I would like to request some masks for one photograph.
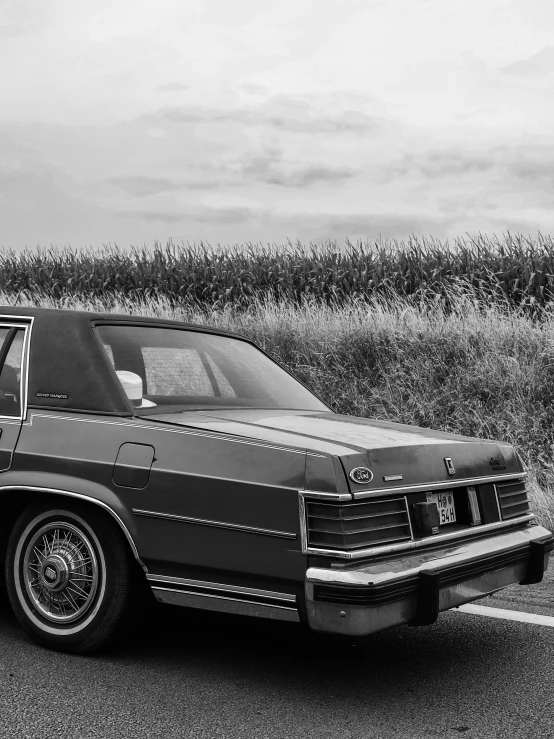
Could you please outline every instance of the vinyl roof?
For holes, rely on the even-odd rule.
[[[31,339],[28,402],[29,407],[75,410],[118,415],[131,415],[128,402],[108,362],[92,328],[95,323],[132,323],[154,326],[178,327],[243,338],[231,333],[195,324],[166,319],[72,310],[0,306],[0,316],[34,318]]]

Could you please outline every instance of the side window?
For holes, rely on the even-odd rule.
[[[21,412],[20,381],[22,365],[24,329],[18,329],[14,332],[8,328],[0,328],[0,357],[4,358],[0,372],[0,416],[20,416]]]

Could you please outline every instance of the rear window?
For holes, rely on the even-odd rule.
[[[96,327],[96,331],[130,401],[146,413],[176,411],[213,406],[226,407],[275,408],[313,410],[328,410],[326,406],[289,374],[255,347],[239,339],[200,332],[166,328],[112,325]]]

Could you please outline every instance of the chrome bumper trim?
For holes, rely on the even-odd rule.
[[[479,598],[510,585],[525,581],[534,582],[546,567],[554,541],[550,532],[541,526],[531,526],[481,539],[444,547],[435,552],[417,552],[403,558],[369,563],[345,569],[309,568],[306,577],[306,605],[309,624],[314,630],[360,636],[377,632],[393,626],[409,623],[432,623],[438,613]],[[540,562],[535,555],[537,551],[542,552]]]

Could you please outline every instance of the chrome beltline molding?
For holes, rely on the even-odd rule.
[[[32,425],[34,418],[45,418],[65,421],[120,426],[137,429],[142,429],[164,433],[169,433],[205,437],[227,442],[260,447],[289,453],[300,454],[305,456],[325,458],[325,456],[302,448],[292,448],[235,436],[228,436],[215,432],[206,432],[196,429],[183,427],[179,428],[163,426],[162,424],[154,426],[149,424],[132,422],[121,420],[111,420],[60,415],[69,412],[63,408],[60,408],[60,414],[48,414],[40,412],[32,412],[28,424]],[[74,413],[81,413],[80,410]]]
[[[520,472],[518,473],[510,473],[502,475],[493,475],[484,477],[468,478],[456,480],[450,480],[433,483],[428,483],[390,488],[383,488],[353,493],[353,497],[357,500],[385,494],[400,494],[427,491],[438,489],[449,489],[455,487],[492,483],[496,483],[513,479],[524,479],[528,477],[528,472]]]
[[[241,531],[242,532],[262,535],[272,537],[296,540],[297,536],[295,533],[249,526],[245,525],[191,517],[133,508],[132,510],[135,515],[140,516],[155,518],[197,525]]]
[[[469,541],[478,539],[479,535],[516,527],[531,521],[536,517],[531,513],[519,518],[487,524],[477,526],[471,529],[466,529],[451,533],[434,535],[421,540],[405,542],[392,545],[382,545],[361,550],[352,551],[330,550],[307,547],[304,553],[309,554],[351,560],[367,557],[375,556],[431,547],[438,543],[444,543],[453,542],[465,538]]]
[[[83,500],[97,505],[109,512],[119,525],[131,547],[135,558],[145,572],[149,571],[140,558],[136,545],[127,527],[121,518],[112,508],[102,501],[94,497],[61,489],[57,489],[45,487],[41,487],[26,485],[0,485],[0,493],[4,491],[12,491],[16,490],[25,491],[56,494]]]

